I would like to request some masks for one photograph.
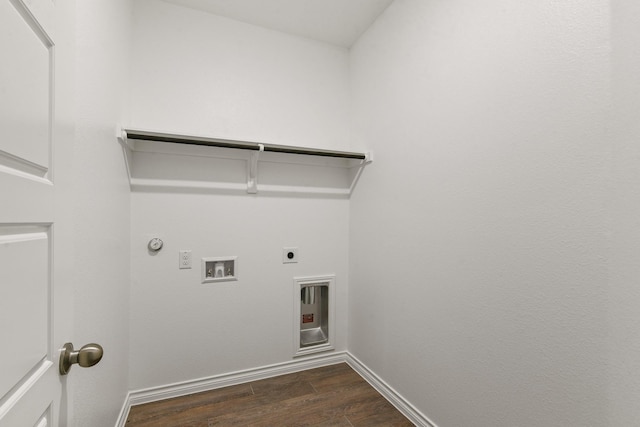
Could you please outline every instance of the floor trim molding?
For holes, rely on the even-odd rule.
[[[438,427],[430,419],[423,414],[401,395],[359,360],[354,356],[347,352],[346,355],[346,362],[375,389],[393,405],[400,412],[417,426],[422,427]]]
[[[244,370],[193,380],[170,384],[168,385],[131,391],[127,394],[118,418],[114,427],[124,427],[131,407],[133,406],[157,401],[254,381],[315,368],[346,362],[404,415],[416,425],[422,427],[438,427],[433,423],[398,393],[350,353],[345,351],[323,355],[311,356],[277,364]]]
[[[115,427],[124,427],[130,411],[132,405],[131,404],[131,393],[129,390],[126,397],[115,424]]]

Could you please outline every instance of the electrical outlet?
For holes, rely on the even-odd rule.
[[[297,247],[286,247],[284,248],[283,249],[283,263],[297,263],[299,258],[298,249]]]
[[[182,269],[191,269],[192,267],[192,257],[191,250],[180,250],[179,253],[179,268]]]

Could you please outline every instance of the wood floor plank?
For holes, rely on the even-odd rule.
[[[339,418],[330,420],[326,422],[317,424],[312,427],[354,427],[351,423],[345,416]]]
[[[355,420],[347,417],[353,427],[412,427],[415,425],[399,413],[385,412],[387,413],[382,413],[374,414]]]
[[[127,421],[134,422],[152,421],[158,418],[165,417],[170,414],[177,414],[186,412],[200,406],[204,406],[235,399],[245,396],[252,396],[253,392],[249,384],[243,384],[232,386],[170,399],[134,406],[132,407]]]
[[[272,402],[253,408],[240,414],[236,413],[219,416],[213,419],[214,425],[250,425],[254,426],[265,425],[314,425],[323,423],[343,417],[349,407],[363,398],[370,399],[371,395],[365,384],[353,387],[322,393],[315,393],[277,402]]]
[[[289,398],[307,394],[314,393],[315,391],[312,385],[305,379],[303,374],[298,373],[288,375],[257,381],[250,384],[256,396],[268,395],[273,400],[284,400]]]
[[[365,380],[361,377],[355,371],[351,370],[343,373],[338,373],[334,375],[322,377],[318,377],[310,380],[310,383],[317,392],[329,391],[338,387],[342,388],[358,384],[367,384]]]
[[[345,363],[328,366],[191,395],[132,407],[125,427],[194,427],[237,426],[272,427],[303,426],[326,427],[413,426],[410,422],[362,378]]]

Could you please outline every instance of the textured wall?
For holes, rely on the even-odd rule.
[[[132,257],[133,269],[131,291],[131,389],[137,389],[185,381],[292,360],[294,352],[293,331],[294,324],[293,277],[336,274],[336,335],[334,344],[338,350],[346,350],[346,310],[348,215],[348,201],[214,195],[134,193],[132,201]],[[200,258],[238,255],[238,281],[201,284]],[[286,246],[299,246],[300,263],[282,264],[282,248]],[[161,235],[166,245],[156,256],[149,255],[146,248],[149,236]],[[193,269],[178,270],[178,252],[182,249],[192,250]]]
[[[128,391],[128,361],[130,256],[129,244],[130,228],[130,196],[122,150],[115,138],[116,124],[125,119],[128,78],[128,54],[130,39],[131,4],[128,0],[106,1],[77,2],[77,16],[76,143],[74,161],[77,174],[74,209],[75,215],[75,329],[72,342],[78,347],[91,342],[101,343],[106,351],[103,360],[92,369],[72,371],[69,379],[74,385],[75,426],[113,426]]]
[[[217,16],[154,0],[136,0],[135,5],[137,13],[133,36],[134,56],[132,71],[132,124],[138,127],[269,143],[326,147],[340,149],[348,142],[348,106],[347,51],[343,48],[292,36]]]
[[[607,425],[607,321],[609,235],[607,206],[611,149],[606,132],[609,113],[609,8],[600,1],[449,1],[397,0],[351,50],[354,138],[367,144],[375,153],[376,162],[363,176],[351,202],[349,350],[440,426]]]
[[[336,274],[336,349],[346,350],[346,298],[348,251],[348,200],[255,195],[226,195],[203,192],[133,192],[132,197],[131,371],[131,389],[156,386],[293,360],[293,277]],[[293,145],[308,145],[323,148],[343,148],[347,138],[348,58],[346,50],[248,25],[157,1],[136,1],[131,126],[160,130]],[[239,281],[201,284],[200,258],[238,255]],[[154,257],[149,255],[145,246],[153,234],[161,235],[166,247]],[[299,246],[300,263],[282,264],[282,247]],[[192,249],[193,270],[178,270],[178,250]],[[176,179],[187,176],[201,161],[186,166],[174,165],[169,173]],[[314,180],[312,168],[297,174],[298,180]],[[137,169],[153,170],[153,160]]]
[[[608,386],[611,421],[609,425],[637,425],[640,419],[640,410],[636,398],[640,393],[640,313],[640,288],[637,281],[640,276],[640,185],[640,49],[640,3],[633,0],[613,0],[611,4],[612,18],[612,139],[614,149],[612,163],[614,172],[610,195],[612,238],[612,277],[608,301],[609,349],[610,353]]]

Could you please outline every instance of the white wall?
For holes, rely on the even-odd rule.
[[[346,297],[348,254],[348,200],[334,199],[216,194],[208,192],[132,192],[131,246],[132,266],[131,303],[130,386],[134,390],[293,360],[293,276],[336,274],[336,350],[346,350]],[[294,145],[306,145],[324,148],[344,148],[348,135],[348,52],[343,49],[287,35],[157,1],[135,1],[131,110],[131,127]],[[201,284],[200,263],[201,257],[238,256],[239,281]],[[299,246],[300,263],[282,265],[282,247]],[[192,250],[193,270],[178,270],[178,250]],[[148,253],[146,245],[152,235],[159,235],[166,245],[155,257]],[[170,173],[175,180],[190,173],[177,165]]]
[[[346,346],[346,286],[348,201],[344,200],[287,199],[203,194],[169,194],[135,193],[132,206],[132,257],[133,267],[131,297],[131,389],[137,389],[204,377],[293,360],[293,277],[336,273],[336,301],[337,349],[344,350]],[[201,284],[201,257],[238,256],[239,281]],[[282,264],[282,249],[286,246],[299,246],[301,261],[297,264]],[[178,270],[178,252],[181,248],[192,250],[194,269]],[[156,234],[161,236],[166,246],[155,256],[148,255],[146,247],[149,237]]]
[[[348,104],[347,53],[345,49],[297,37],[155,0],[136,0],[136,18],[133,37],[134,53],[132,85],[132,125],[139,128],[270,143],[343,149],[348,140]]]
[[[640,264],[637,259],[640,252],[640,158],[640,53],[638,49],[640,43],[640,3],[633,0],[613,0],[611,4],[612,18],[612,119],[613,165],[614,179],[611,186],[612,274],[608,300],[609,348],[610,353],[608,390],[609,398],[610,425],[636,425],[640,419],[640,409],[634,396],[640,395],[640,313],[639,309],[640,289],[637,283],[640,276]]]
[[[396,0],[350,52],[355,140],[365,143],[375,152],[376,164],[365,172],[351,201],[350,241],[349,350],[440,426],[620,425],[611,422],[607,400],[608,316],[609,221],[607,212],[611,151],[606,132],[610,104],[609,77],[609,6],[601,1],[452,1]],[[618,300],[637,295],[627,277],[625,290],[617,293]],[[628,273],[635,271],[629,260],[638,243],[629,242],[626,248]],[[616,317],[630,314],[632,303],[627,301]],[[620,376],[622,364],[632,353],[623,350],[617,372]],[[618,344],[628,329],[616,327]],[[638,174],[627,168],[626,177],[636,179]],[[638,392],[635,380],[625,390]],[[637,326],[638,314],[630,324]]]
[[[126,112],[128,73],[128,49],[130,38],[131,3],[127,0],[77,2],[76,127],[75,168],[77,172],[75,194],[75,327],[73,344],[78,348],[87,343],[96,342],[105,348],[103,360],[90,369],[75,368],[67,379],[73,383],[75,416],[71,426],[110,426],[115,422],[128,390],[128,324],[130,268],[130,197],[122,150],[115,138],[116,124],[120,122]]]

